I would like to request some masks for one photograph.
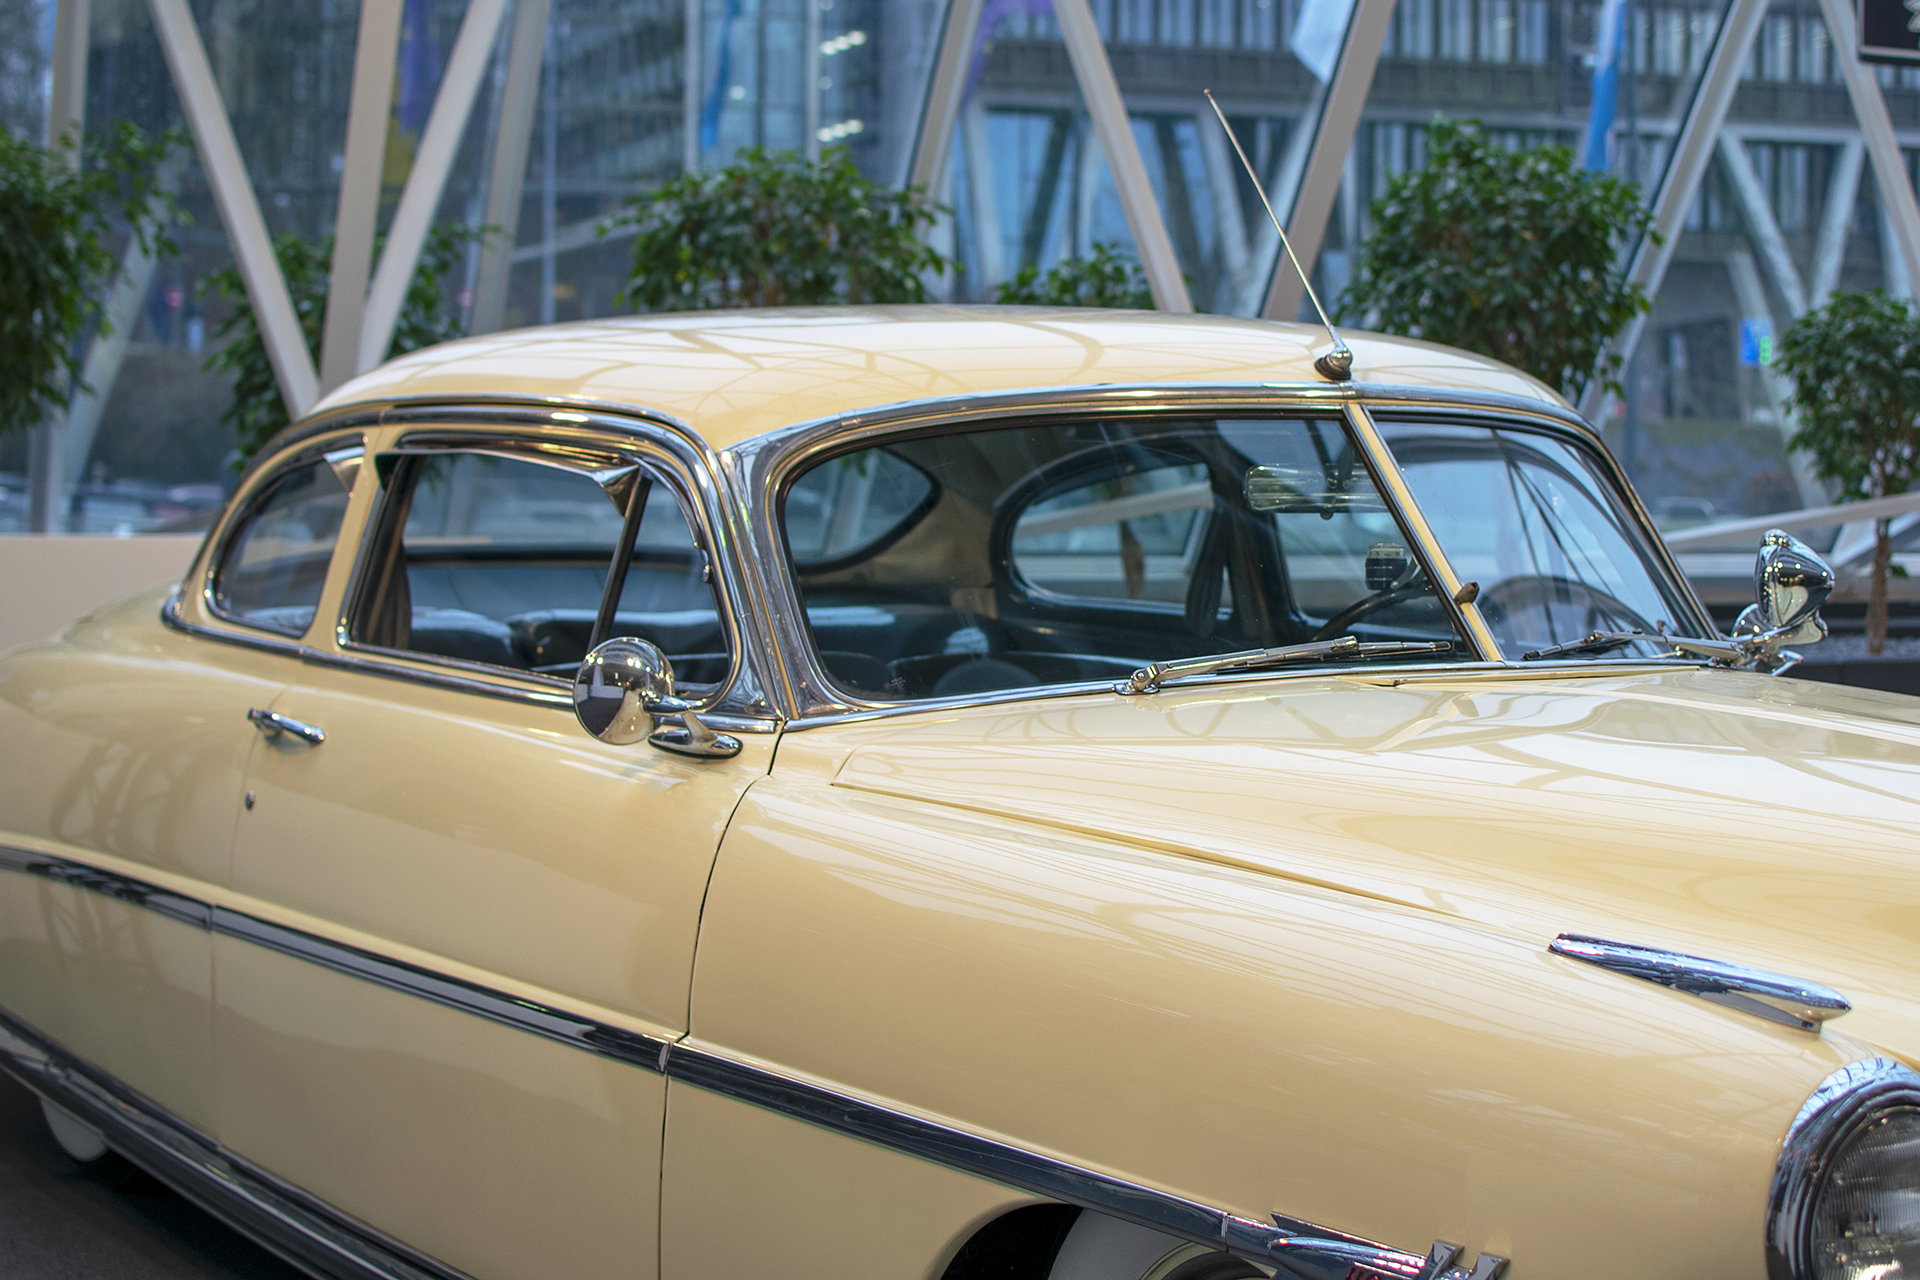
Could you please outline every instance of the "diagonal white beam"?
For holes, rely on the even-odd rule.
[[[1287,236],[1304,272],[1313,272],[1374,76],[1396,0],[1357,0],[1334,75],[1327,88],[1317,120],[1303,120],[1302,127],[1313,127],[1312,147],[1286,215]],[[1262,316],[1271,320],[1295,321],[1305,297],[1305,284],[1283,253],[1277,255]]]
[[[318,399],[318,376],[269,238],[202,43],[186,0],[150,0],[155,26],[231,246],[289,418],[301,418]]]
[[[1685,217],[1697,196],[1754,40],[1767,11],[1767,0],[1729,0],[1708,59],[1695,85],[1662,181],[1653,201],[1651,226],[1632,252],[1626,274],[1627,282],[1638,285],[1649,298],[1657,295],[1674,252]],[[1610,397],[1597,377],[1584,392],[1579,411],[1592,422],[1605,418]],[[1637,315],[1608,348],[1625,362],[1636,349],[1648,318]]]
[[[1864,145],[1858,138],[1847,140],[1842,146],[1831,180],[1817,240],[1809,303],[1814,308],[1824,305],[1835,289],[1843,263],[1847,235],[1855,214],[1864,157]]]
[[[482,244],[469,329],[476,334],[497,331],[503,323],[511,266],[514,261],[530,138],[548,27],[550,0],[516,0],[515,19],[509,47],[508,63],[491,166],[484,225],[493,228]]]
[[[1912,283],[1911,273],[1920,272],[1920,206],[1906,168],[1881,91],[1870,70],[1859,61],[1853,7],[1842,0],[1821,0],[1821,8],[1832,40],[1836,64],[1842,73],[1891,224]]]
[[[1768,195],[1761,185],[1743,141],[1735,135],[1723,133],[1720,139],[1721,155],[1742,206],[1749,231],[1760,251],[1775,285],[1786,302],[1791,319],[1797,319],[1807,311],[1806,292],[1783,235],[1773,214]]]
[[[362,0],[344,152],[320,364],[322,392],[336,388],[355,374],[373,250],[403,8],[402,0]]]
[[[955,127],[958,120],[984,0],[949,0],[941,41],[936,57],[907,180],[908,186],[921,187],[937,198],[948,173],[948,160]]]
[[[1128,113],[1087,0],[1053,0],[1054,13],[1097,138],[1106,160],[1157,310],[1189,313],[1194,309],[1135,138]]]
[[[398,205],[368,294],[355,372],[366,372],[381,362],[392,339],[399,313],[471,111],[489,54],[500,27],[506,0],[472,0],[463,20]]]
[[[46,140],[49,148],[71,133],[73,148],[64,158],[76,171],[82,165],[81,147],[90,38],[90,0],[56,0],[53,61],[46,124]],[[27,467],[29,478],[28,528],[33,533],[58,532],[66,484],[62,466],[64,422],[57,409],[29,428]]]

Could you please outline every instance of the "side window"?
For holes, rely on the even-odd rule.
[[[570,676],[589,649],[616,552],[620,552],[631,486],[606,487],[582,472],[486,453],[445,453],[401,458],[388,475],[390,494],[352,630],[355,641],[380,647],[553,676]],[[686,685],[710,684],[725,678],[730,654],[706,559],[673,492],[663,484],[640,480],[644,505],[608,635],[635,635],[659,645],[674,664],[677,680]]]
[[[213,607],[222,616],[246,625],[290,636],[302,636],[312,622],[350,496],[329,462],[318,460],[295,468],[271,484],[264,497],[245,518],[237,535],[230,541],[213,578]]]

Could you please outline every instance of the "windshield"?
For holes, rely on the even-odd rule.
[[[828,459],[799,474],[784,496],[782,516],[793,572],[822,665],[837,685],[866,700],[904,700],[1048,685],[1120,680],[1154,662],[1354,636],[1364,641],[1442,641],[1466,652],[1409,539],[1383,501],[1342,420],[1331,418],[1050,420],[903,439]],[[1380,655],[1379,661],[1433,659],[1427,655]]]
[[[1698,627],[1678,590],[1660,565],[1648,537],[1586,451],[1546,433],[1384,419],[1378,423],[1422,511],[1460,580],[1479,583],[1478,606],[1508,659],[1523,657],[1525,652],[1582,639],[1597,630],[1693,633]],[[1670,647],[1649,640],[1614,652],[1643,657],[1672,652]]]

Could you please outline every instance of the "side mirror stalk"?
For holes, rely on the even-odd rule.
[[[693,711],[695,704],[676,696],[671,662],[657,646],[636,637],[621,637],[602,642],[582,662],[574,680],[573,697],[577,719],[591,736],[610,745],[630,745],[644,738],[652,745],[666,751],[701,758],[730,758],[743,750],[740,738],[708,729]],[[679,719],[680,726],[661,726],[668,716]]]

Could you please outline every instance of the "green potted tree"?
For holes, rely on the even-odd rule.
[[[1476,123],[1435,119],[1425,130],[1426,163],[1398,177],[1369,209],[1370,227],[1339,305],[1342,313],[1378,329],[1479,352],[1516,366],[1576,401],[1595,375],[1616,389],[1620,360],[1605,353],[1607,344],[1650,305],[1642,290],[1624,279],[1618,265],[1620,248],[1647,227],[1650,218],[1636,185],[1578,167],[1572,149],[1554,144],[1515,151],[1489,138]]]
[[[1793,384],[1790,403],[1799,425],[1788,445],[1811,454],[1815,474],[1838,485],[1843,500],[1865,500],[1907,493],[1920,475],[1920,319],[1907,302],[1877,290],[1870,293],[1836,293],[1822,306],[1804,314],[1783,334],[1774,363]],[[1875,542],[1866,629],[1867,653],[1878,656],[1884,651],[1888,622],[1888,577],[1905,573],[1893,564],[1889,518],[1874,520]]]
[[[164,256],[176,251],[163,228],[183,215],[157,182],[158,167],[181,138],[173,132],[150,138],[129,123],[87,137],[79,165],[72,163],[76,141],[69,136],[50,149],[33,145],[0,128],[0,432],[31,426],[65,410],[79,384],[84,356],[79,341],[91,324],[107,325],[99,303],[119,262],[107,245],[116,233],[131,234],[146,250]]]
[[[1154,306],[1145,275],[1137,259],[1123,253],[1116,244],[1095,241],[1087,257],[1064,257],[1043,275],[1035,266],[1022,267],[1013,280],[997,286],[996,301],[1002,304],[1097,307],[1151,310]]]
[[[922,232],[940,212],[922,189],[891,190],[863,176],[845,148],[831,148],[815,163],[795,153],[750,148],[728,167],[685,173],[630,201],[601,230],[634,227],[633,269],[622,298],[640,310],[656,312],[750,307],[924,302],[924,276],[944,273],[950,261],[923,242]]]

